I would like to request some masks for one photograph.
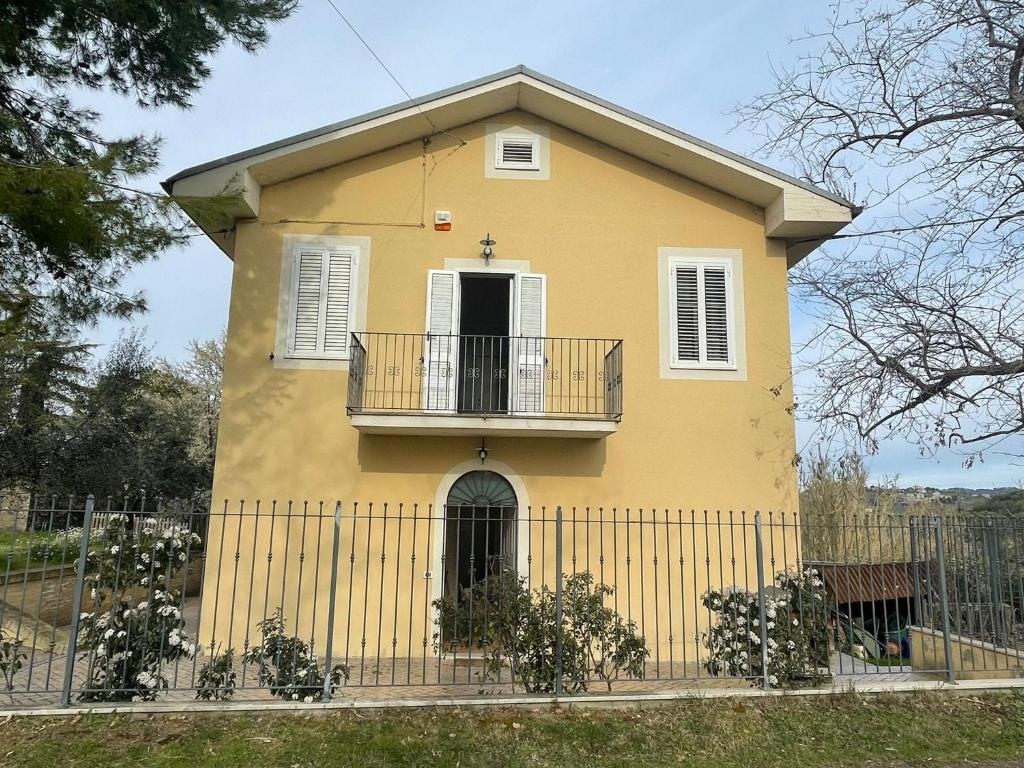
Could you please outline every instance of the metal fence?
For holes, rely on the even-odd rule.
[[[622,340],[609,339],[551,338],[531,337],[361,332],[352,334],[347,406],[350,413],[446,413],[604,419],[618,419],[622,413]]]
[[[0,505],[0,701],[31,706],[103,701],[220,699],[315,701],[341,696],[368,700],[529,693],[572,695],[609,690],[641,694],[694,688],[844,685],[856,680],[1024,676],[1024,522],[951,516],[824,521],[783,514],[624,507],[487,507],[292,501],[226,501],[209,509],[186,504],[120,504],[75,498]]]

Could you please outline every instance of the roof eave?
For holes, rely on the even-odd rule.
[[[766,235],[786,241],[791,265],[849,223],[860,210],[846,199],[611,103],[520,65],[476,80],[180,171],[161,183],[167,194],[187,198],[232,194],[239,202],[233,214],[236,219],[258,217],[261,185],[276,183],[317,169],[453,129],[503,111],[520,108],[714,188],[763,208],[766,213]]]

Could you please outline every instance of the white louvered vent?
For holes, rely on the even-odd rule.
[[[529,164],[533,165],[533,151],[534,147],[532,142],[520,141],[505,141],[502,146],[502,162],[505,166],[511,163]]]
[[[500,169],[515,170],[540,170],[539,153],[539,142],[536,136],[498,134],[495,155],[495,167]]]

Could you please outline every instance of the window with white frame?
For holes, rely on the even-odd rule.
[[[288,307],[288,328],[287,357],[346,360],[349,356],[349,339],[355,315],[357,272],[359,249],[355,247],[326,247],[297,244],[294,250],[292,264],[292,281]]]
[[[497,133],[496,137],[495,154],[495,168],[506,170],[540,170],[540,138],[536,135],[504,133]]]
[[[735,314],[733,291],[732,262],[726,259],[678,258],[669,261],[671,368],[686,368],[732,369],[736,366],[735,343]]]

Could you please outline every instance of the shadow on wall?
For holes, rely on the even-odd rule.
[[[365,473],[422,474],[444,474],[452,464],[475,457],[480,445],[479,438],[399,436],[359,434],[357,455],[360,468]],[[571,438],[488,438],[486,442],[490,458],[514,466],[519,474],[574,477],[599,477],[603,474],[607,457],[607,440],[586,440]]]
[[[230,329],[230,342],[226,351],[224,388],[227,395],[220,419],[219,433],[230,438],[219,440],[216,460],[219,477],[229,477],[236,466],[264,466],[278,455],[292,455],[300,450],[309,436],[301,433],[283,433],[290,444],[281,444],[281,432],[274,441],[257,437],[267,433],[266,425],[286,412],[285,405],[295,399],[294,387],[289,391],[292,378],[275,369],[270,357],[276,332],[276,314],[272,312],[258,313],[235,313],[232,319],[236,326]],[[250,434],[256,439],[237,439]],[[335,376],[344,375],[332,372]]]

